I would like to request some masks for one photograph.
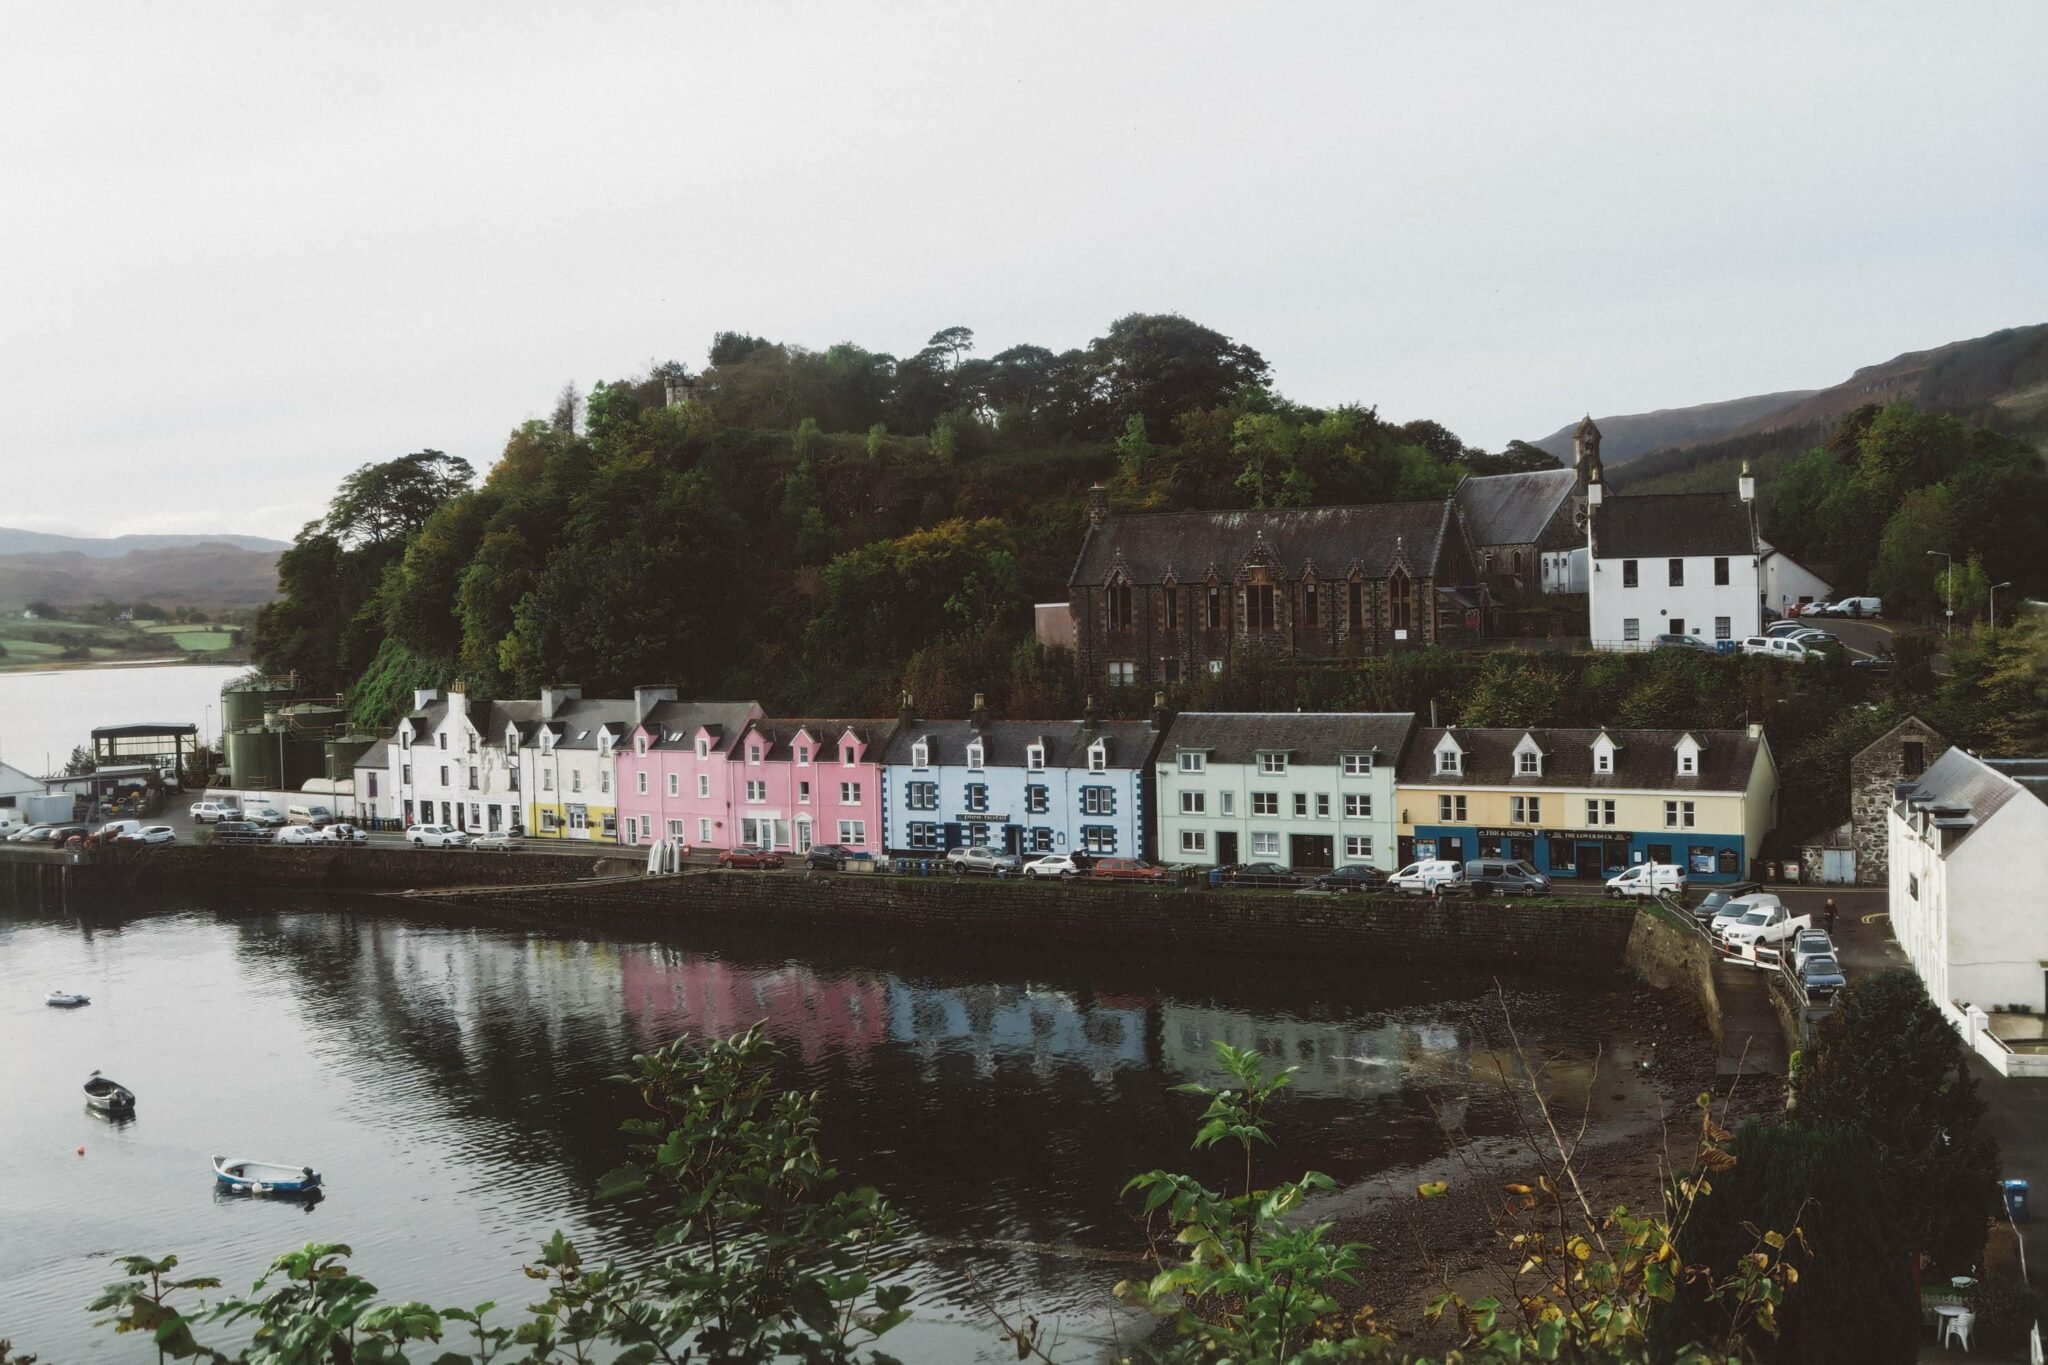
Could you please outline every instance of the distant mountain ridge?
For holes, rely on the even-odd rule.
[[[277,597],[277,552],[210,543],[135,550],[116,556],[93,556],[80,552],[0,555],[0,608],[17,607],[38,599],[63,605],[105,600],[212,608],[258,606]]]
[[[277,552],[288,548],[288,542],[256,536],[232,534],[146,534],[111,537],[80,537],[0,527],[0,555],[77,553],[92,558],[115,558],[137,551],[153,551],[211,545],[229,546],[239,550]]]
[[[1683,446],[1726,436],[1814,396],[1819,390],[1791,390],[1782,392],[1638,414],[1596,416],[1594,420],[1602,432],[1601,457],[1604,468],[1622,465],[1650,451]],[[1570,465],[1574,454],[1576,420],[1532,444]]]

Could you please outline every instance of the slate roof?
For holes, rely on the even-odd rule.
[[[623,742],[636,722],[636,704],[630,700],[596,699],[578,699],[557,706],[552,721],[540,720],[536,701],[533,731],[552,726],[557,736],[553,747],[558,750],[596,750],[599,746],[600,732],[607,726],[612,728],[615,745]],[[522,743],[526,740],[526,731],[522,726]]]
[[[1097,738],[1107,739],[1107,762],[1111,769],[1144,769],[1150,766],[1161,733],[1144,721],[1101,721],[1090,731],[1082,720],[994,721],[977,728],[972,720],[912,720],[901,722],[887,746],[885,761],[892,766],[911,767],[914,745],[921,739],[929,740],[931,766],[964,766],[967,746],[978,734],[984,744],[984,767],[1026,767],[1028,746],[1041,741],[1046,745],[1046,768],[1087,768],[1087,750]]]
[[[399,729],[409,728],[415,742],[425,739],[439,726],[446,714],[448,705],[446,699],[442,698],[414,710],[400,720]]]
[[[699,729],[709,727],[719,738],[718,750],[722,752],[733,742],[752,717],[756,708],[753,702],[710,701],[663,701],[652,706],[643,724],[659,727],[660,735],[654,748],[690,748]]]
[[[1455,493],[1476,546],[1536,543],[1576,487],[1577,475],[1570,467],[1470,477],[1461,480]]]
[[[378,739],[353,762],[352,769],[375,769],[382,770],[388,768],[391,743],[388,739]]]
[[[2030,794],[2041,800],[2040,789],[2025,785],[1996,767],[1958,747],[1947,750],[1909,785],[1902,785],[1897,792],[1912,812],[1940,821],[1935,808],[1961,810],[1960,823],[1944,826],[1943,853],[1957,845],[2015,798]]]
[[[1453,513],[1448,500],[1348,506],[1112,515],[1087,533],[1070,580],[1071,585],[1100,584],[1120,561],[1136,583],[1158,583],[1171,573],[1184,583],[1202,580],[1212,571],[1229,580],[1262,540],[1283,576],[1293,577],[1311,563],[1323,577],[1344,577],[1355,564],[1367,578],[1383,578],[1391,571],[1398,545],[1415,577],[1435,576]]]
[[[1747,791],[1762,738],[1751,739],[1746,730],[1524,728],[1422,728],[1416,730],[1399,771],[1400,783],[1434,788],[1503,787],[1739,792]],[[1448,732],[1464,751],[1462,775],[1438,774],[1435,770],[1435,748]],[[1514,751],[1527,733],[1544,753],[1541,775],[1517,775]],[[1701,744],[1697,775],[1679,775],[1676,743],[1688,733]],[[1592,744],[1604,732],[1617,744],[1613,773],[1594,773]]]
[[[1286,750],[1293,765],[1335,765],[1344,754],[1375,753],[1383,764],[1398,763],[1415,723],[1413,713],[1277,713],[1182,712],[1172,721],[1162,753],[1184,750],[1205,750],[1211,763],[1253,763],[1260,751]]]
[[[1593,544],[1600,559],[1755,555],[1758,551],[1749,507],[1736,493],[1650,494],[1610,497],[1592,510]]]
[[[834,765],[838,760],[836,746],[841,736],[850,728],[866,748],[867,762],[883,762],[880,746],[896,723],[895,719],[800,718],[764,718],[742,725],[742,733],[762,736],[767,742],[764,762],[789,761],[794,738],[800,733],[808,733]],[[813,761],[824,765],[827,760],[814,752]]]

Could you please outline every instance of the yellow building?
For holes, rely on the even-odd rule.
[[[1684,866],[1693,882],[1731,882],[1747,878],[1777,817],[1778,772],[1760,725],[1741,730],[1533,729],[1418,728],[1400,766],[1396,787],[1398,853],[1402,864],[1421,858],[1516,858],[1555,878],[1603,879],[1634,864],[1652,862]]]

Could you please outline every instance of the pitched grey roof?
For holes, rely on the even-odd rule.
[[[1455,492],[1475,543],[1480,546],[1536,543],[1576,486],[1577,473],[1569,467],[1464,478]]]
[[[1260,752],[1287,751],[1291,764],[1336,764],[1344,754],[1375,753],[1379,763],[1397,763],[1416,721],[1413,713],[1268,713],[1182,712],[1173,720],[1161,751],[1206,750],[1212,763],[1252,763]]]
[[[391,743],[388,739],[379,739],[361,754],[351,766],[355,769],[388,769]]]
[[[851,729],[868,750],[868,761],[881,763],[883,756],[877,747],[879,741],[886,741],[896,719],[790,718],[760,718],[740,727],[744,733],[761,736],[767,743],[765,761],[783,761],[790,757],[791,747],[798,733],[808,733],[821,749],[832,749],[832,761],[837,762],[836,746],[841,736]]]
[[[536,707],[535,729],[550,725],[557,735],[554,747],[561,750],[597,749],[602,730],[611,727],[615,744],[622,741],[633,726],[636,718],[635,702],[628,700],[600,699],[578,699],[557,707],[552,721],[539,721]]]
[[[1954,847],[2015,798],[2043,799],[2039,790],[1958,747],[1949,749],[1910,784],[1898,790],[1910,811],[1929,817],[1945,828],[1944,850]]]
[[[1750,737],[1746,730],[1519,728],[1422,728],[1416,730],[1400,768],[1400,782],[1433,787],[1484,786],[1731,792],[1747,790],[1762,739]],[[1532,736],[1545,755],[1540,776],[1518,775],[1514,752],[1525,734]],[[1447,732],[1464,751],[1462,775],[1438,774],[1435,770],[1436,747]],[[1696,775],[1682,776],[1677,771],[1677,742],[1688,733],[1702,746]],[[1593,772],[1593,742],[1604,732],[1618,745],[1612,774]]]
[[[1107,740],[1107,764],[1112,769],[1147,768],[1151,762],[1161,734],[1145,721],[1102,721],[1089,731],[1084,721],[994,721],[977,728],[972,720],[911,720],[900,723],[886,749],[886,761],[893,766],[911,766],[914,746],[921,740],[928,741],[931,766],[963,766],[968,744],[979,735],[984,745],[985,767],[1025,767],[1030,744],[1045,743],[1047,768],[1087,768],[1087,751],[1097,738]]]
[[[643,723],[659,729],[655,747],[689,748],[698,730],[707,727],[719,736],[718,751],[726,752],[758,709],[755,703],[728,701],[665,701],[653,705]]]
[[[1757,548],[1748,505],[1735,493],[1684,493],[1609,497],[1591,511],[1595,554],[1600,559],[1755,555]]]
[[[1447,500],[1352,506],[1112,515],[1087,533],[1070,581],[1074,585],[1103,583],[1120,562],[1137,583],[1159,583],[1170,573],[1185,583],[1205,578],[1212,569],[1227,580],[1262,542],[1284,576],[1295,576],[1309,563],[1324,577],[1342,577],[1355,565],[1368,578],[1385,577],[1396,561],[1397,547],[1415,577],[1435,576],[1452,512]]]

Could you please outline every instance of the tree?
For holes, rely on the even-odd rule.
[[[1998,1159],[1996,1144],[1982,1129],[1983,1105],[1956,1034],[1910,968],[1896,968],[1858,982],[1819,1025],[1794,1081],[1795,1102],[1803,1123],[1843,1125],[1866,1133],[1874,1144],[1883,1183],[1896,1197],[1897,1220],[1907,1246],[1959,1271],[1976,1263],[1982,1252],[1986,1216],[1996,1194]]]
[[[927,343],[927,349],[942,352],[950,356],[952,368],[956,371],[960,368],[962,356],[974,349],[973,330],[965,326],[951,326],[934,333]]]
[[[364,465],[345,478],[331,504],[322,529],[346,551],[390,545],[417,531],[442,504],[468,488],[474,472],[467,460],[428,449],[380,463]]]
[[[583,399],[574,381],[566,382],[558,395],[550,416],[550,425],[555,432],[567,436],[573,436],[576,432],[578,419],[583,409]]]
[[[1265,383],[1270,369],[1260,353],[1177,314],[1131,314],[1114,322],[1106,334],[1093,340],[1088,351],[1112,431],[1135,413],[1144,415],[1149,429],[1169,431],[1179,413],[1225,405],[1248,387]]]
[[[60,615],[59,609],[46,599],[38,599],[28,603],[25,609],[39,619],[50,620],[58,619]]]
[[[1955,547],[1954,524],[1949,494],[1938,486],[1913,490],[1885,524],[1879,540],[1875,564],[1870,581],[1875,593],[1883,598],[1890,614],[1902,617],[1941,612],[1944,603],[1941,594],[1932,587],[1935,575],[1930,571],[1939,568],[1943,561],[1929,556],[1932,551],[1952,552]]]
[[[83,745],[74,747],[63,768],[63,776],[79,776],[93,773],[96,769],[96,760],[91,749]]]

